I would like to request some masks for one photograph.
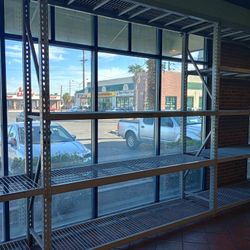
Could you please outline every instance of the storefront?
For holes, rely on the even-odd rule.
[[[8,93],[7,96],[7,106],[8,110],[19,111],[23,110],[24,108],[24,95],[23,91],[21,87],[19,87],[18,91],[15,93]],[[50,95],[50,110],[52,111],[56,111],[60,110],[62,105],[62,101],[60,95]],[[32,95],[32,105],[33,109],[39,109],[39,95],[33,92]]]
[[[132,90],[129,90],[125,91],[117,91],[116,94],[116,107],[119,108],[126,110],[133,110],[134,108],[134,91]]]

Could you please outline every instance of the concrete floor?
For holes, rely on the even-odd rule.
[[[238,208],[208,220],[178,230],[173,232],[164,234],[160,236],[138,242],[134,242],[119,249],[144,250],[250,250],[250,204],[241,208]]]

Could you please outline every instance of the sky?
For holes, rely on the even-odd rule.
[[[83,85],[83,66],[82,62],[83,58],[83,50],[70,49],[61,47],[50,46],[49,50],[50,66],[50,94],[60,94],[62,89],[62,94],[71,92],[71,95],[74,95],[75,91],[81,90]],[[115,54],[103,53],[98,53],[98,80],[106,80],[131,76],[133,75],[128,72],[128,66],[131,65],[138,64],[142,66],[146,69],[146,58],[142,58],[129,56],[123,56]],[[6,62],[7,84],[7,93],[16,93],[19,87],[23,87],[22,64],[22,43],[18,41],[6,40]],[[88,50],[84,52],[85,60],[85,85],[91,81],[91,54]],[[38,87],[37,78],[32,60],[31,59],[32,65],[32,91],[38,94]],[[171,70],[180,70],[180,64],[178,63],[171,62]],[[36,53],[39,47],[35,44]]]
[[[58,93],[59,95],[62,87],[62,93],[69,92],[69,87],[71,84],[71,90],[72,96],[76,90],[82,89],[82,70],[83,66],[82,62],[83,56],[83,52],[79,50],[50,46],[49,54],[50,60],[50,90],[51,94]],[[144,58],[131,57],[105,53],[99,53],[98,72],[98,80],[106,80],[116,78],[132,76],[128,71],[128,66],[134,64],[139,64],[145,67],[145,63],[146,59]],[[6,56],[7,90],[8,93],[12,92],[16,92],[18,88],[22,86],[23,83],[22,78],[22,42],[6,40]],[[85,51],[85,83],[90,82],[91,80],[91,55],[89,51]],[[38,93],[38,85],[34,67],[32,64],[32,88],[34,92]],[[38,49],[36,45],[35,49]]]

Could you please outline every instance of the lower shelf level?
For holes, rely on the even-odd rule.
[[[30,250],[30,249],[27,243],[26,244],[26,240],[16,240],[18,241],[14,241],[4,244],[0,245],[0,249],[3,250]]]
[[[52,236],[52,248],[55,250],[68,249],[66,250],[87,249],[104,249],[104,245],[109,249],[154,233],[173,228],[180,225],[210,216],[213,213],[209,209],[208,202],[199,198],[198,196],[205,198],[209,198],[209,191],[199,192],[197,197],[190,197],[184,199],[180,199],[163,202],[117,214],[111,215],[60,229],[54,230]],[[245,203],[250,202],[250,181],[245,182],[218,188],[218,212]],[[16,241],[1,245],[0,249],[7,250],[11,249],[15,250],[20,249],[30,249],[24,241]]]

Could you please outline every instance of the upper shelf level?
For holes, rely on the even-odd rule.
[[[50,4],[67,8],[70,8],[98,15],[106,16],[114,18],[121,19],[131,22],[139,23],[180,32],[185,32],[203,36],[205,37],[212,38],[213,34],[213,22],[197,17],[183,14],[179,12],[169,10],[161,8],[158,8],[152,4],[145,4],[139,1],[123,0],[105,0],[101,1],[93,0],[49,0]],[[230,40],[234,42],[239,42],[250,46],[250,31],[226,26],[222,23],[221,36],[223,40]]]
[[[210,158],[210,153],[209,149],[205,149],[199,157],[188,154],[180,154],[157,156],[126,161],[97,164],[86,166],[77,166],[68,168],[54,169],[51,171],[52,193],[55,194],[77,190],[131,180],[136,179],[155,176],[183,171],[191,169],[196,169],[213,165],[215,161]],[[44,189],[39,185],[25,175],[18,175],[16,176],[6,176],[0,178],[0,202],[40,195],[44,193]],[[250,157],[250,145],[243,146],[237,146],[221,148],[218,149],[218,162],[220,163],[242,159],[246,159]]]
[[[220,74],[222,78],[232,78],[239,79],[250,80],[250,69],[241,68],[225,66],[220,66]],[[211,76],[212,74],[212,69],[210,68],[208,69],[201,69],[200,71],[202,75],[207,76]],[[199,75],[196,73],[198,72],[194,70],[187,72],[191,75]]]

